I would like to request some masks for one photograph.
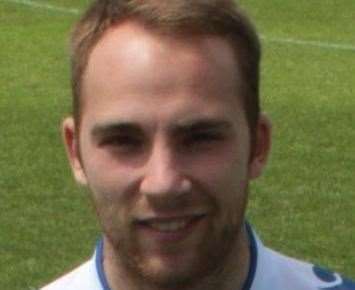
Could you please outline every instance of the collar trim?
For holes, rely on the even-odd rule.
[[[103,239],[101,238],[98,242],[96,248],[95,258],[96,268],[97,273],[100,283],[102,287],[102,290],[111,290],[108,283],[105,272],[104,273],[103,260]]]
[[[258,250],[255,236],[253,232],[252,228],[248,222],[246,222],[246,228],[249,239],[250,259],[250,263],[248,275],[246,280],[242,288],[244,290],[250,290],[255,279],[256,270],[257,266],[258,254]]]

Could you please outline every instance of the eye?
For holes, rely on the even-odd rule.
[[[217,142],[222,141],[224,138],[223,134],[219,132],[205,131],[201,131],[197,132],[194,132],[187,136],[184,141],[184,145],[187,146],[195,146],[213,144]]]
[[[142,148],[143,144],[143,139],[135,136],[125,135],[112,135],[114,136],[110,136],[103,138],[104,139],[100,142],[100,146],[106,146],[112,148],[110,149],[118,150],[124,152],[129,152],[136,151]]]

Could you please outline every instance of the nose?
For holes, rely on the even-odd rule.
[[[188,177],[183,175],[183,168],[180,168],[179,157],[172,147],[171,149],[168,145],[161,144],[163,145],[156,145],[152,150],[149,159],[146,164],[143,178],[140,185],[140,192],[152,198],[155,197],[159,198],[168,197],[179,196],[189,192],[191,188],[191,182]]]

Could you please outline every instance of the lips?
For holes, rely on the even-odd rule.
[[[194,215],[181,217],[165,218],[155,218],[139,220],[138,223],[141,226],[157,231],[164,233],[172,233],[182,231],[188,228],[200,220],[205,216],[204,214],[200,214],[198,215]]]

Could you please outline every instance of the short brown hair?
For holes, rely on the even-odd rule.
[[[128,19],[138,20],[145,25],[169,34],[180,33],[222,36],[228,40],[238,55],[238,61],[242,75],[242,99],[251,135],[251,141],[253,145],[256,125],[260,114],[259,101],[259,69],[261,53],[260,44],[256,31],[246,16],[232,0],[95,0],[74,28],[71,41],[71,58],[73,105],[73,113],[76,125],[79,129],[80,117],[80,100],[82,80],[91,51],[107,29]]]

